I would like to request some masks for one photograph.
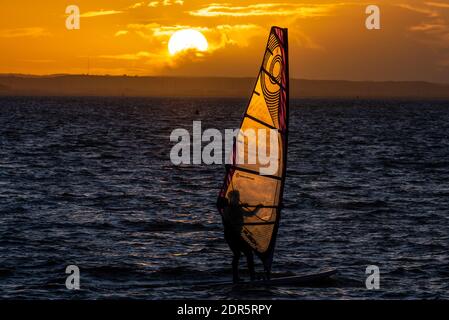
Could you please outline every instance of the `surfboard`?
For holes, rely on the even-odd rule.
[[[255,286],[298,286],[310,284],[319,282],[327,280],[333,276],[337,273],[337,269],[329,269],[325,270],[315,273],[309,273],[300,275],[290,276],[285,277],[273,278],[269,280],[259,280],[240,283],[237,285],[241,284],[243,285],[247,284]]]
[[[280,277],[275,277],[268,280],[242,281],[243,282],[234,283],[230,281],[220,281],[222,282],[207,281],[195,283],[192,285],[199,287],[234,286],[232,287],[247,286],[268,286],[279,287],[294,286],[298,287],[323,283],[332,279],[337,273],[337,269],[329,268],[330,269],[325,269],[314,272],[306,273],[292,276]]]

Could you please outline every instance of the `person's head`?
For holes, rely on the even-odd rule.
[[[230,192],[229,191],[228,198],[229,196],[229,201],[231,206],[238,206],[240,203],[240,195],[239,191],[235,190]]]

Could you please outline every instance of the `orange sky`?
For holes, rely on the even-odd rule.
[[[299,1],[277,0],[264,1],[244,0],[159,0],[39,0],[2,0],[0,15],[0,73],[50,74],[61,73],[87,73],[89,64],[91,74],[214,76],[255,76],[259,68],[270,25],[289,27],[291,76],[296,78],[364,80],[424,80],[438,82],[449,82],[449,0],[327,1],[307,0]],[[191,55],[169,56],[167,49],[167,43],[172,33],[182,28],[193,28],[202,32],[209,41],[209,51],[201,56]],[[370,4],[380,5],[382,29],[369,31],[365,27],[365,7]],[[81,12],[81,29],[69,31],[65,27],[65,8],[69,5],[79,5]]]

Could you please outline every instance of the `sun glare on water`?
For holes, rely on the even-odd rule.
[[[207,40],[204,35],[200,32],[196,30],[190,29],[180,30],[175,32],[171,37],[168,44],[168,50],[171,55],[175,55],[183,51],[193,49],[201,52],[205,52],[208,48],[208,44]]]

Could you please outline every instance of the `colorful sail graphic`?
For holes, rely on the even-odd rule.
[[[240,196],[240,202],[249,208],[261,207],[254,216],[245,216],[241,233],[243,238],[261,259],[267,271],[271,270],[275,242],[280,220],[285,179],[287,154],[289,85],[288,62],[288,36],[287,29],[273,27],[270,33],[261,68],[248,106],[245,112],[240,128],[240,132],[235,140],[232,155],[232,165],[228,166],[224,184],[218,197],[229,199],[231,191],[238,191]],[[272,151],[276,152],[276,159],[275,170],[269,174],[261,174],[261,169],[267,166],[254,155],[261,147],[268,155]],[[245,135],[241,132],[252,132],[256,133],[252,135]],[[274,131],[276,136],[274,140],[270,138]],[[248,161],[253,155],[256,161]],[[219,207],[219,211],[223,216],[223,209]],[[243,163],[236,159],[246,159]],[[257,144],[257,149],[250,147]]]

